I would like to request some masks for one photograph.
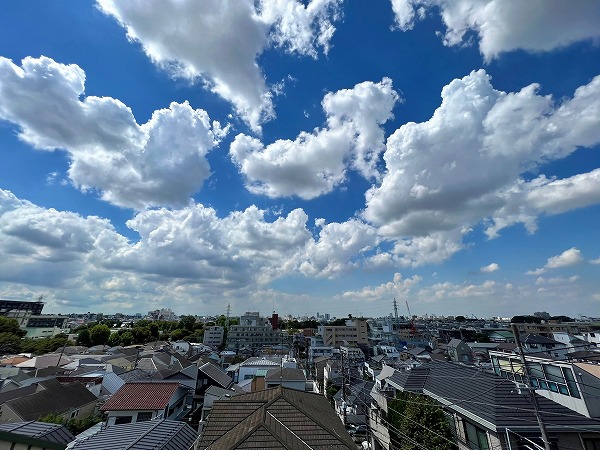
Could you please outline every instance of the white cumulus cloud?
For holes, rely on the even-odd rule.
[[[596,173],[583,174],[564,180],[546,180],[542,177],[528,182],[521,177],[524,173],[539,169],[548,161],[564,158],[580,147],[591,147],[600,142],[600,76],[577,89],[573,97],[556,104],[551,97],[538,95],[538,85],[530,85],[515,93],[507,93],[493,89],[489,75],[480,69],[461,79],[454,80],[442,89],[442,103],[427,122],[404,124],[388,138],[384,158],[386,169],[381,182],[367,191],[364,218],[377,227],[382,236],[398,241],[399,253],[414,250],[416,244],[441,250],[440,257],[449,256],[461,247],[460,239],[476,224],[485,220],[488,237],[495,237],[500,229],[521,222],[534,232],[536,216],[542,213],[557,213],[592,204],[600,200],[593,189],[597,178]],[[433,255],[422,253],[422,257],[430,261]]]
[[[378,178],[376,165],[384,148],[384,133],[381,125],[392,117],[392,110],[398,98],[390,79],[385,78],[379,83],[363,82],[350,89],[346,89],[325,95],[322,105],[327,117],[326,127],[315,130],[311,133],[303,132],[294,140],[279,140],[265,147],[258,139],[242,134],[236,137],[230,148],[231,157],[247,180],[246,186],[251,192],[272,197],[283,197],[296,196],[306,199],[311,199],[331,191],[345,179],[347,166],[354,169],[367,178]]]
[[[492,263],[488,265],[480,268],[480,272],[485,273],[491,273],[499,270],[500,268],[500,266],[496,263]]]
[[[82,190],[97,189],[103,199],[117,205],[139,209],[150,206],[186,204],[192,194],[198,190],[210,174],[210,168],[205,156],[219,141],[228,130],[215,121],[211,123],[208,115],[204,110],[194,109],[187,103],[173,103],[167,108],[155,111],[147,123],[138,126],[130,108],[118,100],[107,97],[84,96],[85,72],[75,64],[65,65],[46,57],[34,58],[26,57],[20,68],[7,58],[0,58],[0,119],[19,125],[19,138],[40,150],[65,150],[71,159],[68,175],[74,185]]]
[[[529,275],[540,275],[544,273],[549,269],[556,269],[574,266],[580,264],[584,261],[581,251],[574,247],[573,247],[558,255],[548,258],[547,263],[542,267],[525,273]],[[540,278],[537,280],[544,280],[544,278]]]
[[[251,0],[127,0],[96,0],[100,9],[117,20],[120,25],[126,29],[129,39],[140,43],[148,57],[155,63],[175,75],[193,81],[202,78],[212,91],[233,104],[236,110],[255,130],[259,130],[262,122],[274,117],[272,94],[267,87],[265,79],[256,59],[269,46],[280,47],[289,52],[316,57],[318,47],[326,53],[335,29],[333,23],[338,17],[340,0],[312,0],[307,3],[295,0],[269,0],[256,2]]]
[[[399,28],[406,30],[412,29],[417,19],[423,18],[426,12],[432,13],[439,12],[446,27],[443,44],[451,46],[464,43],[471,32],[478,35],[480,52],[487,60],[497,57],[500,53],[520,49],[533,52],[550,51],[579,41],[600,39],[600,4],[595,1],[581,1],[567,2],[560,0],[391,0],[396,22]]]

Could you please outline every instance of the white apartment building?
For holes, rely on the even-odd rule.
[[[224,336],[224,327],[220,326],[210,326],[204,328],[203,344],[215,348],[217,348],[222,345]]]

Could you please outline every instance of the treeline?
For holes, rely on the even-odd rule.
[[[204,323],[198,322],[194,316],[181,316],[180,321],[153,321],[141,320],[134,323],[123,323],[109,320],[82,326],[73,331],[78,332],[77,344],[85,346],[105,345],[114,346],[124,346],[142,344],[160,340],[167,341],[187,340],[193,342],[202,342],[204,331]],[[113,327],[117,327],[116,331]]]
[[[49,338],[39,339],[34,339],[24,338],[26,332],[20,328],[17,320],[0,316],[0,354],[10,354],[27,353],[40,354],[52,352],[65,345],[72,345],[73,343],[68,340],[66,335],[62,334]]]

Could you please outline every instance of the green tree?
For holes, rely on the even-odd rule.
[[[7,318],[3,316],[0,316],[0,333],[9,333],[15,335],[19,337],[23,337],[27,332],[19,328],[19,324],[17,320],[12,318]]]
[[[121,345],[121,339],[119,333],[111,333],[111,334],[108,340],[107,345],[111,346],[112,347]]]
[[[196,318],[191,315],[187,315],[189,316],[181,316],[178,324],[178,328],[181,329],[185,329],[191,332],[194,330],[194,326],[196,322]]]
[[[176,329],[178,330],[174,330],[171,334],[171,339],[174,341],[178,341],[183,339],[189,335],[191,334],[188,330],[182,329]]]
[[[76,341],[78,345],[84,346],[88,346],[88,347],[92,345],[91,343],[90,332],[88,328],[82,328],[79,332],[78,336]]]
[[[395,398],[388,402],[388,421],[390,425],[390,432],[394,441],[400,443],[400,450],[418,450],[424,447],[440,450],[454,450],[458,449],[451,431],[451,426],[444,412],[438,403],[428,396],[402,392]]]
[[[50,413],[46,415],[39,417],[38,420],[39,421],[47,423],[60,424],[65,425],[68,430],[75,435],[79,434],[87,429],[103,420],[102,416],[96,416],[92,415],[79,419],[75,418],[66,420],[62,415],[54,413]]]
[[[108,341],[111,334],[110,328],[106,325],[94,325],[89,331],[90,338],[92,345],[105,345]]]
[[[134,341],[134,337],[130,331],[123,332],[120,336],[121,345],[126,346],[132,345]]]
[[[0,353],[17,353],[21,352],[21,338],[17,335],[12,333],[6,332],[0,332]]]
[[[148,342],[152,340],[150,331],[149,327],[134,327],[134,328],[130,330],[132,335],[133,335],[135,345],[136,344],[143,344]]]
[[[150,323],[149,328],[150,334],[154,339],[158,339],[159,337],[159,333],[160,333],[158,324],[154,323]]]

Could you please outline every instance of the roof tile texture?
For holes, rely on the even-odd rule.
[[[102,406],[101,411],[143,410],[160,410],[165,408],[168,404],[170,400],[179,387],[179,383],[145,382],[139,382],[135,383],[126,383]]]

